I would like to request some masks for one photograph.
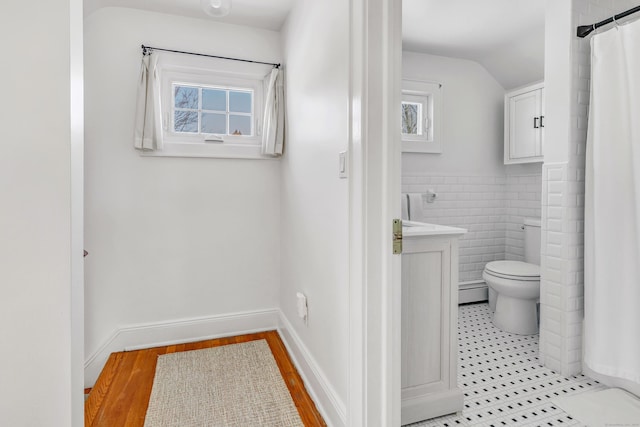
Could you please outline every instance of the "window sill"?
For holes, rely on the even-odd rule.
[[[441,142],[429,141],[424,141],[412,140],[402,139],[402,152],[409,153],[419,153],[438,154],[442,154],[442,146]]]
[[[279,157],[268,156],[261,154],[261,146],[257,145],[244,144],[214,143],[177,143],[165,142],[162,150],[140,152],[141,157],[179,157],[202,158],[248,159],[257,160],[278,160]]]

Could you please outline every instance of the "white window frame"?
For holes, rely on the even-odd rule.
[[[273,156],[265,156],[261,154],[262,125],[264,106],[264,77],[270,72],[271,66],[243,63],[180,55],[164,55],[159,59],[162,123],[162,150],[140,152],[141,156],[154,157],[196,157],[258,159],[273,160]],[[211,135],[198,133],[173,132],[173,90],[174,84],[209,87],[243,91],[248,90],[253,91],[253,135],[223,135],[222,143]]]
[[[442,120],[442,84],[427,81],[403,79],[402,84],[402,103],[420,104],[420,108],[418,134],[401,134],[403,152],[426,153],[442,153],[443,143]]]

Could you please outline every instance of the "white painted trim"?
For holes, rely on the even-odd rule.
[[[391,248],[391,226],[393,218],[400,218],[400,116],[398,112],[401,95],[401,2],[393,0],[351,0],[350,131],[349,242],[350,251],[349,268],[349,353],[348,426],[357,427],[400,426],[401,403],[400,398],[400,277],[401,265],[400,256],[393,256]]]
[[[355,427],[379,427],[400,425],[400,269],[400,256],[391,254],[391,226],[393,218],[400,218],[400,116],[402,44],[402,2],[394,0],[351,0],[351,66],[350,109],[351,137],[349,146],[352,172],[349,181],[349,367],[348,425]]]
[[[350,58],[349,129],[350,133],[348,155],[349,171],[349,326],[347,419],[349,427],[364,427],[366,408],[366,376],[365,365],[366,359],[365,344],[366,323],[364,277],[364,217],[364,148],[363,144],[364,118],[363,108],[367,105],[364,96],[364,44],[365,0],[351,0],[350,45]]]
[[[331,384],[311,353],[297,334],[289,321],[284,314],[280,312],[279,324],[278,331],[288,351],[289,355],[303,380],[307,391],[312,398],[325,421],[329,427],[347,427],[346,405],[337,394]]]
[[[458,283],[458,287],[461,289],[466,289],[480,287],[484,285],[486,285],[485,281],[481,279],[476,280],[468,281]]]
[[[83,4],[82,0],[69,0],[69,42],[70,116],[70,196],[71,200],[70,213],[71,235],[70,252],[71,282],[70,286],[71,370],[71,426],[76,427],[84,426],[84,397],[83,393],[84,375],[82,364],[84,357],[84,259],[83,255],[84,235],[84,73]]]
[[[207,317],[203,317],[125,326],[114,331],[104,344],[85,361],[85,387],[92,387],[111,353],[126,350],[130,350],[177,344],[264,331],[278,329],[279,309],[268,309],[266,310],[232,313]]]

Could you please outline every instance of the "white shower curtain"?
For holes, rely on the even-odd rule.
[[[585,225],[585,287],[584,362],[591,371],[607,376],[619,378],[640,384],[640,20],[608,30],[591,38],[592,76],[586,164]]]

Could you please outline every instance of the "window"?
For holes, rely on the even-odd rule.
[[[261,154],[261,135],[264,95],[264,79],[271,69],[269,65],[251,64],[182,55],[164,55],[159,58],[160,80],[160,104],[162,113],[163,149],[141,154],[145,156],[202,157],[264,159],[271,158]]]
[[[442,153],[441,113],[441,84],[411,80],[403,80],[403,87],[401,107],[401,131],[403,148],[403,152]]]
[[[429,139],[430,127],[428,110],[430,102],[428,95],[424,100],[418,97],[405,95],[402,104],[402,134],[405,139]]]
[[[171,126],[172,131],[176,133],[197,134],[214,134],[222,136],[255,136],[253,108],[253,90],[206,86],[196,86],[185,83],[173,83],[173,105],[171,117],[172,121]]]

